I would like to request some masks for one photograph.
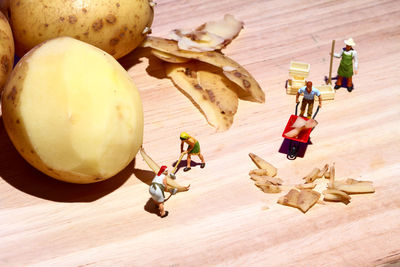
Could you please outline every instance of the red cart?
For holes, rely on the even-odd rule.
[[[292,126],[297,119],[298,118],[297,113],[299,103],[296,103],[295,115],[291,115],[287,123],[283,133],[282,136],[283,137],[290,140],[289,146],[289,150],[287,156],[288,160],[292,160],[296,159],[298,151],[299,151],[300,143],[307,143],[309,142],[310,134],[313,129],[313,128],[301,131],[297,137],[298,138],[294,138],[285,136],[285,134],[292,130],[293,128]],[[319,105],[313,116],[312,115],[313,120],[316,116],[319,110]],[[308,120],[308,117],[303,119]]]

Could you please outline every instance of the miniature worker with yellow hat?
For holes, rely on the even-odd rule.
[[[185,172],[190,170],[191,169],[190,165],[191,161],[191,155],[197,155],[200,159],[202,163],[201,163],[200,167],[203,168],[205,167],[205,162],[203,157],[201,153],[200,152],[200,145],[198,141],[187,133],[183,131],[180,135],[181,143],[181,153],[187,153],[187,165],[184,169]],[[188,147],[186,151],[184,151],[183,146],[184,148],[184,143],[188,143]]]
[[[338,70],[338,75],[336,83],[334,89],[338,89],[342,86],[343,78],[347,78],[347,84],[346,86],[348,91],[350,92],[354,89],[352,81],[353,68],[356,75],[358,71],[358,61],[357,52],[353,48],[356,44],[352,38],[350,38],[344,41],[346,47],[338,54],[334,52],[334,56],[341,59],[340,64]],[[354,62],[354,68],[353,67],[353,60]]]

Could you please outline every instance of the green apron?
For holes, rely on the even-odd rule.
[[[197,141],[192,149],[193,150],[191,150],[187,153],[192,154],[199,154],[200,152],[200,146],[198,141]]]
[[[353,76],[353,58],[352,54],[348,55],[346,55],[343,51],[342,57],[339,68],[338,69],[338,76],[344,77],[348,78]]]

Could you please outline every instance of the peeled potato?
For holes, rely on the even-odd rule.
[[[116,58],[119,58],[127,54],[139,45],[143,40],[147,33],[145,29],[151,26],[153,19],[153,9],[149,0],[125,0],[111,1],[105,0],[87,1],[65,0],[15,1],[10,1],[10,17],[16,45],[16,53],[21,57],[32,48],[42,42],[56,37],[65,36],[69,36],[78,39],[96,46],[107,52]]]
[[[4,14],[0,11],[0,92],[7,79],[11,72],[13,66],[14,60],[14,42],[12,32],[9,24],[7,19]]]
[[[140,148],[143,138],[143,116],[141,100],[138,91],[126,71],[114,58],[96,47],[69,37],[61,37],[46,42],[34,48],[20,60],[14,69],[2,95],[2,114],[5,127],[12,142],[18,151],[31,165],[50,176],[63,181],[75,183],[90,183],[106,179],[118,173],[130,163]]]

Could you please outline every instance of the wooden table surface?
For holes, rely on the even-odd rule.
[[[179,92],[166,77],[157,61],[144,56],[140,49],[119,60],[129,71],[140,91],[144,110],[144,145],[148,153],[160,164],[172,165],[179,157],[179,132],[186,131],[198,139],[207,163],[206,168],[195,167],[189,172],[178,171],[178,183],[191,185],[191,190],[172,197],[165,205],[170,215],[163,219],[156,215],[156,210],[149,197],[147,184],[152,177],[150,170],[140,156],[116,177],[101,183],[89,185],[66,184],[47,177],[28,165],[18,154],[9,140],[2,124],[0,130],[0,266],[215,266],[365,266],[388,265],[400,262],[400,51],[400,2],[395,0],[379,1],[365,0],[353,1],[321,0],[309,1],[253,0],[217,1],[159,0],[156,7],[152,35],[163,37],[172,29],[196,27],[206,21],[221,19],[228,12],[245,23],[244,30],[223,52],[246,68],[257,80],[267,95],[265,104],[241,101],[231,129],[225,132],[216,132],[186,96]],[[294,112],[295,97],[284,93],[290,60],[311,63],[309,79],[319,86],[329,69],[329,55],[332,39],[336,40],[336,53],[343,47],[343,39],[354,38],[359,56],[359,74],[354,76],[355,90],[349,94],[344,88],[337,91],[334,101],[325,102],[317,117],[319,124],[311,134],[313,144],[308,146],[304,157],[290,162],[284,153],[279,152],[284,140],[281,135],[289,116]],[[276,201],[313,168],[336,162],[336,177],[374,181],[375,194],[353,195],[350,204],[333,203],[317,204],[305,214],[294,208],[278,205]],[[255,167],[248,155],[251,151],[278,167],[278,175],[286,184],[281,194],[266,194],[259,190],[249,178],[248,172]],[[335,58],[333,68],[335,76],[339,61]]]

